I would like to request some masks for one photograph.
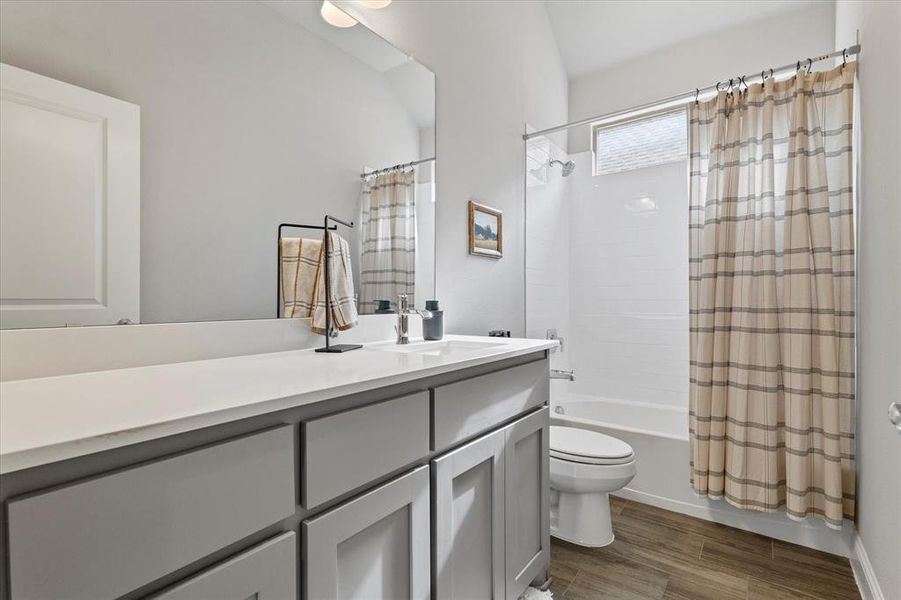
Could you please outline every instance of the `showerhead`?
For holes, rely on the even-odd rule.
[[[571,160],[565,162],[555,159],[549,161],[548,165],[551,166],[558,163],[561,167],[561,173],[563,177],[569,176],[574,171],[576,164]]]

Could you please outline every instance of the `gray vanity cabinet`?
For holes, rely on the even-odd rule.
[[[480,598],[502,600],[505,593],[504,537],[504,460],[505,430],[497,430],[432,461],[434,519],[433,566],[433,595],[435,600]]]
[[[151,600],[288,600],[297,599],[297,535],[293,532],[286,532],[190,579],[158,595],[153,596]]]
[[[412,600],[427,600],[430,592],[430,527],[429,466],[423,466],[338,506],[316,517],[303,521],[304,565],[304,600],[366,600],[376,598],[408,598]]]
[[[10,597],[14,600],[44,600],[63,598],[70,600],[99,600],[119,597],[295,514],[295,472],[293,427],[283,426],[182,454],[15,499],[7,504],[9,549]]]
[[[507,600],[516,600],[526,587],[547,568],[550,560],[549,509],[549,418],[548,409],[544,408],[505,427],[504,471],[505,475],[506,595]]]
[[[542,575],[550,560],[548,503],[549,465],[549,415],[546,407],[432,460],[434,523],[433,564],[433,593],[435,600],[483,598],[516,600],[531,582]]]
[[[338,398],[333,404],[316,403],[127,447],[2,475],[0,488],[0,600],[100,600],[126,597],[159,600],[428,600],[516,600],[533,580],[542,580],[549,562],[548,361],[545,355],[531,355],[495,365],[435,374],[417,381]]]

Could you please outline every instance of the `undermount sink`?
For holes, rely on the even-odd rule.
[[[392,344],[375,346],[371,347],[372,350],[410,354],[416,354],[432,356],[445,356],[453,354],[477,351],[504,345],[500,342],[474,341],[450,340],[442,341],[426,341],[414,342],[404,345]]]

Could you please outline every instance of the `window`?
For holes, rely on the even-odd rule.
[[[679,161],[687,159],[687,118],[685,110],[677,110],[618,123],[593,125],[592,131],[595,175],[610,174]]]

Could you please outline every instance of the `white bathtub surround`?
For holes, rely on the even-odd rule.
[[[568,154],[549,138],[543,137],[529,140],[526,145],[526,176],[527,180],[526,213],[526,337],[542,339],[553,329],[564,341],[562,352],[555,352],[551,357],[551,368],[571,370],[569,342],[571,338],[569,307],[570,303],[570,227],[568,182],[575,174],[563,178],[559,167],[548,168],[549,160],[568,161]],[[566,390],[569,381],[551,380],[551,388],[553,392]]]
[[[688,242],[686,161],[593,177],[591,151],[571,156],[578,165],[568,181],[567,209],[570,216],[570,306],[558,308],[575,324],[567,340],[570,366],[576,370],[577,380],[566,388],[568,393],[670,407],[686,407],[688,390],[688,270],[685,252]],[[644,197],[654,206],[642,209]]]
[[[788,80],[755,84],[742,93],[721,92],[715,99],[690,104],[690,314],[691,385],[689,398],[692,483],[694,490],[747,510],[786,513],[797,520],[816,515],[833,529],[855,516],[855,323],[856,283],[852,130],[856,63],[852,61],[828,71],[809,74],[801,71]]]
[[[321,354],[308,349],[140,367],[4,382],[0,383],[0,474],[289,408],[507,358],[553,348],[557,342],[511,338],[500,339],[469,336],[447,336],[442,341],[413,344],[398,352],[392,342],[369,343],[361,351],[335,355]]]

